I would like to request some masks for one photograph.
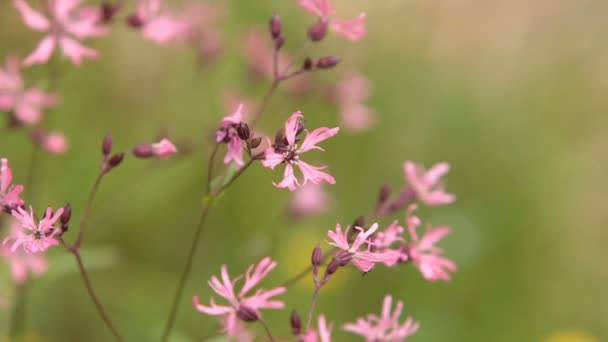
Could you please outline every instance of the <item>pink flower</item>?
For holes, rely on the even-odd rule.
[[[279,184],[272,182],[276,187],[283,188],[287,188],[292,192],[299,186],[305,185],[309,181],[315,184],[320,184],[323,180],[331,184],[335,184],[335,179],[330,175],[321,171],[327,167],[315,167],[300,160],[300,154],[308,151],[312,149],[324,150],[316,145],[316,144],[337,134],[339,130],[339,127],[331,128],[322,127],[310,132],[306,131],[306,136],[299,147],[296,143],[296,137],[298,129],[298,119],[302,117],[301,112],[295,112],[285,124],[285,140],[280,142],[275,142],[275,144],[265,150],[265,158],[262,162],[263,166],[273,169],[278,165],[282,163],[286,164],[283,180]],[[300,182],[295,176],[293,166],[298,166],[304,177],[304,181]]]
[[[169,139],[163,138],[160,142],[153,144],[152,143],[152,148],[154,152],[154,153],[157,157],[162,158],[166,157],[177,152],[177,148],[175,146]]]
[[[367,342],[399,342],[405,340],[405,338],[415,333],[419,328],[419,323],[414,321],[409,315],[404,323],[400,324],[399,319],[401,315],[403,307],[403,302],[398,301],[393,313],[391,313],[392,299],[392,295],[386,295],[383,302],[382,312],[380,317],[371,313],[365,318],[358,318],[355,323],[348,323],[343,326],[344,330],[363,336]]]
[[[64,154],[68,149],[69,144],[65,135],[61,132],[45,132],[41,130],[36,130],[34,134],[34,139],[43,149],[52,154]]]
[[[146,39],[153,41],[159,44],[166,44],[177,40],[181,40],[187,35],[188,23],[179,16],[169,12],[166,8],[162,0],[138,0],[136,15],[130,16],[129,20],[132,26],[141,27],[143,35]]]
[[[221,53],[222,47],[222,38],[220,33],[217,28],[220,26],[219,20],[223,13],[223,8],[220,7],[219,4],[206,2],[190,2],[185,9],[181,19],[185,24],[184,37],[192,46],[198,50],[201,60],[208,61],[215,59]]]
[[[80,0],[45,0],[49,18],[31,8],[25,0],[13,0],[14,5],[20,13],[26,25],[36,31],[47,32],[47,36],[41,41],[35,51],[30,54],[23,62],[26,66],[46,63],[50,58],[57,44],[61,49],[63,54],[75,64],[81,64],[85,58],[93,59],[98,57],[98,52],[80,44],[79,40],[84,38],[101,36],[107,34],[107,29],[98,25],[102,17],[102,11],[96,6],[80,6]]]
[[[374,125],[376,120],[374,111],[364,104],[370,96],[372,92],[372,86],[370,81],[359,73],[352,72],[336,84],[335,88],[334,99],[340,113],[342,126],[351,131],[360,131],[368,129]]]
[[[442,280],[447,281],[451,280],[450,272],[456,272],[457,268],[456,264],[450,260],[441,256],[443,250],[434,245],[451,231],[450,227],[444,226],[428,229],[420,240],[416,231],[418,225],[420,225],[420,220],[411,213],[416,209],[415,203],[408,208],[408,213],[407,220],[409,233],[412,240],[406,247],[406,252],[410,259],[421,272],[424,278],[430,281]]]
[[[347,252],[352,253],[352,263],[363,272],[367,272],[371,271],[376,263],[385,263],[392,264],[397,256],[393,253],[377,252],[371,252],[371,246],[372,246],[370,237],[378,228],[378,224],[375,223],[366,231],[360,227],[355,227],[359,232],[352,243],[349,243],[349,239],[348,239],[350,227],[347,227],[346,231],[342,232],[341,226],[337,223],[335,232],[330,230],[327,234],[332,241],[327,243]],[[361,247],[365,248],[362,251]]]
[[[35,124],[41,121],[43,115],[42,110],[46,107],[51,107],[57,104],[58,98],[55,94],[47,93],[36,87],[32,87],[26,90],[20,71],[20,62],[18,58],[14,57],[8,57],[6,63],[5,69],[0,68],[0,111],[12,111],[17,122],[21,124]]]
[[[330,206],[330,199],[328,195],[321,184],[316,184],[310,183],[299,188],[293,192],[293,196],[290,205],[290,213],[297,217],[311,216],[321,214],[329,210]]]
[[[24,284],[28,279],[30,274],[38,276],[44,274],[48,269],[48,263],[42,255],[23,253],[25,252],[19,250],[12,252],[8,246],[2,245],[0,248],[0,255],[8,262],[13,280],[18,285]],[[18,220],[11,220],[11,229],[9,230],[16,232],[21,228]]]
[[[384,259],[383,263],[389,267],[395,266],[400,261],[407,261],[408,256],[402,252],[401,246],[405,243],[405,240],[402,236],[404,228],[400,226],[396,220],[383,231],[379,232],[373,240],[372,244],[374,252],[382,252]]]
[[[304,334],[300,336],[300,342],[331,342],[331,332],[333,324],[330,324],[328,328],[326,320],[324,315],[319,315],[318,320],[318,324],[317,329],[310,329]]]
[[[300,6],[309,12],[319,16],[320,21],[331,27],[334,31],[350,40],[355,41],[364,37],[367,33],[364,23],[366,17],[366,13],[361,13],[358,17],[350,20],[334,19],[335,10],[331,6],[329,0],[296,0]]]
[[[3,157],[0,161],[0,214],[5,210],[10,212],[12,210],[23,205],[24,201],[20,197],[20,195],[23,190],[23,185],[11,185],[13,177],[12,172],[8,165],[8,160]]]
[[[216,143],[226,142],[228,146],[227,153],[223,162],[227,164],[233,161],[239,166],[244,166],[243,155],[243,149],[245,146],[244,140],[248,139],[250,134],[249,129],[243,120],[243,105],[239,104],[236,111],[232,115],[224,117],[221,122],[220,128],[216,133]],[[241,133],[238,132],[242,129]]]
[[[423,166],[414,163],[410,161],[405,161],[404,166],[405,176],[409,184],[413,189],[420,200],[424,203],[431,206],[436,206],[445,204],[449,204],[455,201],[455,195],[445,192],[443,184],[440,182],[442,177],[449,171],[449,163],[440,163],[436,164],[427,171],[424,170]]]
[[[213,290],[219,295],[228,301],[229,305],[217,305],[213,297],[211,298],[210,307],[200,304],[198,296],[193,296],[193,301],[194,305],[198,311],[211,315],[219,315],[224,323],[224,330],[228,336],[235,336],[238,331],[238,318],[249,321],[258,319],[261,316],[260,309],[279,309],[284,307],[284,302],[270,299],[273,297],[282,294],[287,290],[283,287],[277,287],[270,290],[258,289],[252,296],[246,296],[248,292],[258,285],[263,278],[278,264],[267,257],[258,262],[257,266],[251,265],[247,270],[245,274],[245,281],[239,292],[235,294],[235,283],[243,277],[240,276],[231,280],[228,273],[226,265],[222,265],[221,270],[221,281],[214,275],[208,283]]]
[[[52,208],[47,208],[44,218],[37,224],[31,205],[29,213],[20,207],[12,211],[12,216],[19,220],[22,226],[27,231],[31,231],[31,234],[27,234],[22,231],[18,231],[13,235],[9,236],[3,240],[3,244],[7,244],[9,241],[14,240],[11,250],[14,253],[19,246],[23,246],[23,250],[29,254],[44,251],[50,247],[59,243],[56,237],[62,230],[54,225],[63,212],[63,208],[58,209],[54,214]]]

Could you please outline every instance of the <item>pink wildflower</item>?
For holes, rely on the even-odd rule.
[[[20,62],[18,58],[14,57],[8,57],[6,63],[5,69],[0,68],[0,111],[12,112],[16,121],[21,124],[35,124],[41,121],[43,116],[42,109],[56,105],[58,101],[58,97],[53,94],[45,92],[37,87],[32,87],[26,90],[20,71]]]
[[[231,115],[223,118],[220,124],[220,129],[216,133],[216,143],[226,142],[228,146],[227,153],[223,162],[227,164],[233,161],[239,166],[244,166],[243,155],[243,149],[245,146],[244,140],[248,139],[250,134],[249,129],[243,120],[243,105],[239,104],[236,111]]]
[[[228,336],[235,336],[238,331],[238,319],[249,321],[257,320],[261,316],[260,309],[278,309],[284,307],[284,302],[270,299],[273,297],[282,294],[287,290],[283,287],[278,287],[268,290],[258,289],[252,296],[247,296],[247,293],[260,283],[260,282],[270,271],[276,267],[277,263],[266,257],[259,262],[256,266],[252,265],[248,268],[245,274],[245,281],[239,292],[235,294],[235,284],[242,276],[236,278],[231,280],[228,273],[226,265],[222,265],[221,270],[221,281],[214,275],[208,283],[213,290],[219,295],[228,301],[230,305],[217,305],[213,297],[211,298],[210,307],[200,304],[198,296],[193,296],[193,303],[197,310],[210,315],[219,315],[224,323],[224,330]]]
[[[188,23],[179,16],[169,12],[165,6],[162,0],[139,0],[137,6],[136,14],[129,17],[129,22],[132,26],[141,28],[144,38],[155,42],[159,44],[165,44],[183,39],[187,35]]]
[[[424,170],[423,166],[414,163],[410,161],[405,161],[404,166],[405,176],[409,184],[413,189],[420,200],[424,203],[430,206],[449,204],[455,201],[455,195],[445,192],[443,184],[440,182],[442,177],[449,171],[449,164],[444,162],[436,164],[427,171]]]
[[[61,49],[63,54],[75,64],[81,64],[85,58],[93,59],[98,57],[97,51],[82,45],[78,40],[90,37],[97,37],[107,34],[107,28],[98,25],[102,18],[101,9],[95,6],[80,6],[80,0],[44,0],[47,7],[48,18],[31,8],[25,0],[13,0],[14,5],[20,13],[26,25],[36,31],[47,32],[47,36],[41,41],[35,51],[30,54],[23,62],[26,66],[46,63],[50,58],[57,44]]]
[[[335,184],[335,179],[330,175],[321,171],[327,167],[315,167],[300,160],[300,154],[308,151],[312,149],[318,149],[323,151],[323,149],[315,145],[318,143],[337,134],[339,130],[339,127],[331,128],[322,127],[310,132],[306,131],[306,136],[299,147],[296,143],[296,136],[298,132],[298,119],[302,117],[301,112],[295,112],[288,120],[285,125],[285,140],[280,142],[275,142],[275,144],[265,150],[265,158],[262,162],[263,166],[273,169],[278,165],[282,163],[286,163],[283,180],[279,183],[273,183],[276,187],[283,188],[287,188],[292,192],[299,186],[305,185],[309,181],[315,184],[320,184],[323,180],[331,184]],[[304,181],[300,182],[295,176],[294,171],[294,166],[298,166],[304,177]]]
[[[25,252],[19,250],[12,252],[8,246],[4,245],[0,247],[0,256],[4,257],[8,263],[10,268],[13,281],[19,285],[24,284],[29,278],[30,274],[38,276],[44,274],[48,269],[48,261],[41,255],[23,253]],[[19,221],[15,220],[11,220],[11,231],[16,231],[20,229]]]
[[[0,214],[5,210],[9,212],[14,209],[23,205],[24,201],[20,197],[20,195],[23,190],[23,185],[11,185],[13,177],[12,172],[8,165],[8,160],[3,157],[0,161]]]
[[[331,331],[334,324],[327,325],[326,320],[324,315],[319,315],[317,329],[310,329],[304,334],[300,336],[300,342],[331,342]]]
[[[327,235],[334,242],[329,242],[327,243],[347,252],[352,253],[352,263],[363,272],[367,272],[371,271],[376,263],[392,263],[395,257],[395,253],[375,252],[370,251],[372,246],[370,237],[378,228],[378,224],[375,223],[366,231],[360,227],[355,227],[359,232],[352,243],[349,243],[349,239],[348,239],[350,227],[347,227],[346,231],[342,232],[341,224],[337,224],[335,231],[328,231]],[[361,247],[365,248],[362,251]]]
[[[27,234],[22,231],[17,231],[15,235],[9,236],[3,240],[3,245],[14,239],[11,249],[14,253],[19,246],[23,246],[23,250],[29,254],[39,252],[43,252],[51,246],[59,244],[56,236],[61,233],[61,229],[54,226],[55,222],[59,219],[64,210],[63,208],[59,208],[54,214],[52,208],[47,208],[44,218],[37,224],[33,211],[31,207],[29,213],[20,207],[12,211],[12,216],[19,220],[23,228],[33,233]]]
[[[289,210],[291,214],[297,217],[311,216],[321,214],[329,210],[330,206],[330,199],[328,195],[321,184],[316,184],[310,183],[301,187],[294,191]]]
[[[330,3],[329,0],[296,0],[300,6],[309,12],[318,16],[321,23],[330,26],[334,31],[350,40],[355,41],[364,37],[367,33],[364,23],[366,17],[366,13],[361,13],[358,17],[350,20],[343,20],[334,18],[335,12]]]
[[[152,148],[154,152],[155,155],[160,158],[166,157],[177,152],[177,148],[175,146],[169,139],[163,138],[162,140],[157,143],[152,144]]]
[[[39,144],[41,148],[52,154],[62,154],[67,152],[69,146],[66,136],[61,132],[46,132],[40,129],[34,131],[33,136],[34,140]]]
[[[420,220],[411,213],[416,209],[416,205],[414,204],[408,208],[407,220],[409,233],[412,239],[406,248],[406,252],[409,258],[421,272],[424,278],[430,281],[442,280],[447,281],[451,280],[450,272],[458,271],[455,263],[448,259],[441,256],[443,250],[434,245],[451,231],[450,227],[444,226],[428,229],[420,240],[416,231],[418,225],[420,225]]]
[[[374,111],[363,103],[370,97],[372,90],[372,86],[370,81],[359,73],[353,72],[338,82],[335,87],[334,98],[340,114],[342,126],[351,131],[362,131],[370,128],[374,125],[376,120]]]
[[[400,261],[407,261],[407,255],[403,253],[399,245],[401,245],[406,242],[402,236],[404,228],[400,226],[396,220],[383,231],[379,232],[373,240],[372,246],[375,252],[382,252],[384,259],[383,263],[389,267],[395,266]],[[396,246],[395,244],[400,244]]]
[[[403,324],[398,323],[401,315],[403,307],[403,302],[398,301],[393,313],[391,313],[392,299],[392,295],[386,295],[383,302],[382,312],[380,317],[371,313],[365,318],[358,318],[355,323],[348,323],[343,326],[344,330],[363,336],[367,342],[399,342],[405,340],[405,338],[415,333],[419,328],[419,323],[414,321],[409,315]]]
[[[210,61],[214,59],[221,53],[222,47],[222,38],[218,29],[219,24],[218,22],[223,13],[223,8],[220,7],[219,4],[207,2],[190,2],[187,6],[182,16],[182,20],[185,24],[184,38],[199,52],[202,61]]]

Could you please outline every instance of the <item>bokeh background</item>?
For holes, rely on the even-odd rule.
[[[411,341],[512,341],[587,342],[608,340],[608,269],[606,265],[608,169],[608,96],[608,2],[600,0],[493,0],[421,0],[342,1],[335,4],[345,17],[367,11],[369,35],[356,45],[334,35],[310,51],[314,55],[335,54],[344,57],[344,63],[331,71],[315,74],[316,93],[298,96],[279,89],[259,127],[271,133],[295,110],[303,110],[311,127],[338,125],[337,110],[321,92],[347,69],[356,68],[373,82],[375,91],[368,103],[379,114],[375,128],[357,134],[345,132],[325,143],[326,153],[311,153],[308,160],[328,165],[338,184],[326,188],[333,200],[330,212],[317,217],[295,220],[286,215],[291,193],[271,186],[281,173],[256,166],[234,185],[213,211],[198,254],[172,341],[198,341],[214,335],[217,325],[214,318],[197,313],[190,304],[190,295],[211,296],[207,281],[225,262],[235,276],[267,254],[280,262],[278,267],[264,283],[268,288],[299,272],[309,261],[310,251],[337,222],[345,224],[373,209],[379,185],[386,183],[397,187],[403,184],[402,162],[407,159],[429,164],[445,160],[453,165],[446,186],[459,197],[455,205],[419,211],[425,221],[453,226],[454,232],[440,244],[460,268],[451,283],[428,283],[410,266],[393,269],[378,267],[364,278],[356,269],[341,270],[321,294],[318,310],[335,322],[335,341],[356,341],[356,336],[340,331],[339,324],[379,310],[385,293],[405,301],[405,311],[423,324]],[[222,32],[223,52],[215,63],[203,65],[188,46],[159,46],[146,40],[117,20],[109,37],[87,41],[101,51],[101,59],[76,68],[62,59],[26,70],[28,81],[49,87],[46,76],[54,72],[62,75],[55,89],[64,97],[61,105],[52,111],[46,127],[63,130],[71,142],[68,154],[59,156],[37,155],[32,188],[25,197],[38,208],[72,203],[77,223],[98,168],[100,140],[108,132],[113,132],[116,149],[127,149],[137,143],[153,141],[163,131],[180,144],[183,153],[169,160],[145,161],[130,159],[107,177],[95,202],[83,254],[100,297],[129,341],[155,341],[160,334],[199,212],[212,131],[226,111],[222,98],[227,89],[259,100],[270,83],[250,78],[241,48],[243,36],[252,28],[264,29],[273,12],[281,13],[290,51],[296,51],[312,18],[291,1],[231,1],[212,1],[225,10],[216,27]],[[50,272],[28,286],[26,334],[30,341],[108,341],[112,340],[89,301],[71,257],[56,247],[49,252]],[[0,1],[0,59],[13,52],[23,56],[31,52],[41,35],[26,29],[8,0]],[[10,159],[17,181],[23,182],[32,159],[32,145],[22,130],[1,131],[0,155]],[[287,309],[264,313],[276,336],[290,336],[287,316],[293,307],[305,315],[312,292],[312,282],[308,277],[286,293]],[[14,294],[5,263],[0,265],[0,293],[10,300]],[[6,332],[11,309],[0,309],[0,332]]]

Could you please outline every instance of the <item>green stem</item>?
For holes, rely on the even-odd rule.
[[[105,174],[102,170],[98,175],[93,186],[89,195],[83,216],[81,220],[78,234],[74,244],[75,248],[79,249],[81,245],[84,235],[85,228],[89,217],[93,201],[96,195],[101,182]]]
[[[320,286],[316,286],[311,302],[309,309],[308,317],[305,331],[309,330],[312,319],[318,298],[321,287]]]
[[[270,341],[270,342],[274,342],[274,339],[272,335],[268,325],[267,324],[264,320],[260,318],[259,321],[262,325],[263,326],[268,337]]]

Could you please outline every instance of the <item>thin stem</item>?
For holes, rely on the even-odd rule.
[[[255,127],[255,126],[263,113],[264,113],[270,99],[274,93],[278,86],[281,81],[279,78],[276,78],[271,85],[264,97],[260,106],[257,111],[253,117],[251,124],[251,128]]]
[[[212,153],[210,157],[208,168],[207,181],[207,188],[206,190],[207,194],[211,193],[211,186],[213,169],[215,158],[220,144],[216,142],[213,149]]]
[[[293,56],[293,57],[287,66],[283,71],[283,74],[286,74],[295,63],[297,59],[301,57],[304,53],[306,49],[310,46],[311,42],[311,39],[307,39],[303,45]]]
[[[311,272],[312,272],[313,268],[312,264],[295,276],[289,279],[282,284],[283,287],[288,288],[292,286],[298,282]],[[323,263],[335,252],[336,248],[332,248],[332,249],[328,251],[323,255],[322,262]]]
[[[106,325],[111,331],[116,341],[125,341],[113,324],[109,316],[104,309],[98,298],[95,293],[79,252],[75,249],[67,248],[75,257],[79,268],[80,274],[84,282],[89,296],[93,302],[97,310],[97,311],[104,321]]]
[[[12,341],[16,341],[25,324],[26,311],[27,291],[27,283],[23,284],[16,285],[16,297],[17,299],[11,317],[9,328],[9,339]]]
[[[213,192],[212,197],[215,197],[219,195],[224,191],[238,179],[253,163],[256,160],[252,157],[248,162],[235,173],[228,181],[214,193]]]
[[[305,331],[309,330],[312,319],[314,312],[315,307],[317,302],[321,286],[316,286],[311,302],[309,309],[308,317]]]
[[[80,225],[78,234],[74,244],[74,248],[78,249],[81,245],[84,234],[85,227],[89,217],[92,204],[98,190],[100,184],[105,174],[102,170],[98,175],[93,186],[89,195],[83,216]]]
[[[274,339],[269,328],[267,324],[264,320],[260,318],[259,321],[264,328],[266,333],[268,337],[271,342],[274,342]]]

